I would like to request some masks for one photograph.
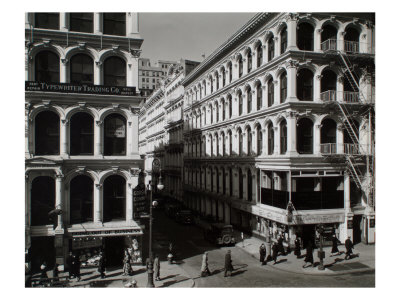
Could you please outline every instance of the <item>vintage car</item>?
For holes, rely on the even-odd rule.
[[[234,245],[236,241],[235,239],[232,225],[228,225],[223,223],[213,223],[204,231],[204,235],[205,239],[215,244],[220,245]]]

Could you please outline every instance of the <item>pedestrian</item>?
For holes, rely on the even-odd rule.
[[[244,234],[242,231],[241,233],[242,247],[244,247]]]
[[[277,243],[274,242],[272,246],[272,258],[274,262],[274,266],[277,263],[277,259],[279,247],[278,247]]]
[[[80,269],[81,265],[79,253],[76,256],[75,254],[74,265],[75,270],[74,273],[77,279],[77,281],[80,281],[81,280]]]
[[[300,259],[301,255],[300,240],[296,235],[295,244],[295,249],[294,253],[298,259],[299,257]]]
[[[58,266],[60,266],[56,263],[55,263],[52,273],[53,280],[54,282],[58,282],[59,281],[58,277],[59,273]]]
[[[283,239],[284,241],[283,234],[283,233],[279,236],[278,241],[278,252],[279,252],[283,255],[285,255],[285,250],[283,244]]]
[[[161,280],[160,277],[160,262],[159,257],[156,253],[154,261],[154,267],[155,279],[156,281],[160,281]]]
[[[259,249],[260,257],[260,263],[261,261],[262,265],[265,265],[266,264],[265,260],[266,256],[266,248],[264,244],[265,243],[262,243]]]
[[[73,276],[73,263],[72,265],[73,257],[72,252],[70,251],[68,256],[66,260],[66,262],[68,270],[69,278],[70,280]]]
[[[123,268],[123,276],[130,276],[131,274],[131,257],[127,249],[124,250]]]
[[[231,276],[233,269],[231,256],[231,252],[232,251],[228,250],[225,256],[225,270],[224,277]]]
[[[310,262],[310,266],[313,266],[314,262],[313,257],[313,248],[311,240],[310,242],[309,240],[306,250],[305,264],[304,263],[303,268],[305,268],[308,262],[309,264]]]
[[[331,255],[330,255],[332,258],[333,254],[339,253],[340,255],[340,252],[338,248],[338,244],[339,240],[337,238],[335,234],[333,234],[332,239],[332,244]]]
[[[351,255],[353,254],[352,249],[354,249],[354,246],[350,238],[350,236],[348,236],[345,242],[346,253],[345,260],[350,259],[351,259]]]
[[[47,272],[47,265],[45,261],[44,260],[40,267],[41,272],[40,277],[40,283],[41,285],[45,285],[47,282],[48,277]]]
[[[201,272],[201,277],[203,277],[211,275],[211,273],[208,266],[208,253],[209,252],[205,251],[202,257]]]
[[[100,273],[101,277],[101,278],[105,278],[105,267],[106,261],[103,251],[100,251],[100,257],[99,261],[98,272]]]

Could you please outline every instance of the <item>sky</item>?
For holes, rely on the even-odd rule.
[[[198,61],[203,61],[202,54],[208,56],[221,45],[256,14],[254,13],[139,13],[139,32],[144,41],[142,45],[142,58],[150,58],[153,66],[157,59],[178,61],[181,58]]]

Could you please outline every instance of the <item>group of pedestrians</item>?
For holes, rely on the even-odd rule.
[[[224,270],[224,277],[229,277],[232,275],[233,267],[232,263],[231,250],[228,250],[226,254],[225,253]],[[210,276],[211,274],[208,264],[208,253],[209,252],[205,251],[202,257],[201,272],[201,277]]]

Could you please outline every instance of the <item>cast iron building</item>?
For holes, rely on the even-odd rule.
[[[32,267],[36,268],[45,260],[50,268],[56,262],[62,265],[69,251],[82,251],[89,254],[93,247],[104,247],[110,263],[121,263],[123,247],[129,246],[133,238],[141,242],[142,230],[133,217],[132,189],[138,185],[140,171],[143,167],[138,148],[138,122],[139,104],[143,98],[138,96],[138,59],[142,42],[138,30],[138,13],[27,13],[25,21],[26,85],[26,147],[25,151],[26,173],[26,248],[32,263]]]
[[[316,239],[316,225],[323,224],[326,232],[335,233],[342,242],[350,235],[355,242],[375,243],[374,159],[374,91],[375,87],[374,44],[374,14],[264,13],[259,13],[208,57],[184,79],[184,202],[192,209],[221,222],[233,224],[244,231],[264,237],[284,233],[287,243],[293,243],[296,234],[306,243]]]

